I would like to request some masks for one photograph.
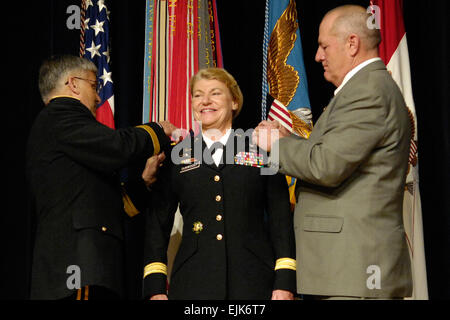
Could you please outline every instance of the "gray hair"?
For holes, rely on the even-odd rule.
[[[70,55],[56,55],[58,56],[53,56],[43,62],[39,71],[39,81],[38,79],[39,88],[42,100],[46,103],[50,98],[50,94],[60,85],[60,81],[69,74],[73,72],[82,72],[91,71],[97,74],[97,68],[93,62],[81,57]]]
[[[366,50],[376,50],[381,42],[381,34],[379,30],[375,28],[371,29],[368,27],[367,22],[371,16],[364,7],[356,5],[343,5],[332,10],[327,14],[334,13],[337,15],[332,29],[335,34],[343,40],[346,40],[349,35],[353,33],[358,35],[362,43]]]

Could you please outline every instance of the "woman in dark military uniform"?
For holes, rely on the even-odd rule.
[[[147,218],[145,251],[144,286],[144,297],[156,299],[292,299],[295,291],[296,266],[292,215],[290,211],[288,188],[285,177],[279,174],[261,175],[262,159],[250,145],[251,138],[241,130],[232,130],[232,121],[240,112],[243,100],[241,91],[233,77],[223,69],[209,68],[200,71],[191,81],[192,105],[195,119],[202,123],[202,135],[189,136],[176,146],[161,169],[159,178],[152,191],[152,207]],[[167,250],[178,204],[183,220],[183,237],[173,265],[167,296]],[[221,142],[224,147],[217,146],[216,142]]]

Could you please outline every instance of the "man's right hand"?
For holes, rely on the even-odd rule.
[[[158,122],[162,127],[164,131],[167,136],[171,137],[173,132],[178,129],[177,128],[177,127],[170,122],[168,121],[162,121]]]
[[[252,142],[256,144],[261,148],[266,151],[270,152],[272,147],[273,143],[281,138],[289,136],[291,133],[277,121],[263,121],[254,129],[252,136]]]

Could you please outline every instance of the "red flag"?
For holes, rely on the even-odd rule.
[[[380,29],[382,37],[382,42],[380,45],[380,55],[402,92],[409,111],[413,135],[411,143],[409,162],[409,170],[405,188],[403,216],[407,240],[411,256],[413,276],[413,299],[418,299],[423,300],[428,299],[428,295],[426,271],[421,206],[419,188],[418,161],[418,148],[417,144],[418,136],[416,115],[411,82],[411,75],[407,40],[403,17],[403,0],[373,0],[370,9],[374,15],[375,23]]]
[[[146,49],[144,69],[144,86],[143,121],[155,121],[168,120],[178,127],[188,130],[195,129],[192,113],[189,85],[189,80],[199,69],[211,67],[223,67],[219,30],[218,26],[216,0],[187,0],[183,1],[171,0],[167,1],[155,0],[146,0]]]
[[[211,67],[223,67],[223,63],[217,11],[216,0],[146,0],[146,14],[143,103],[143,122],[168,120],[179,128],[185,129],[185,134],[188,134],[190,129],[199,133],[199,125],[193,120],[189,82],[191,77],[200,69]],[[177,210],[169,244],[168,253],[167,273],[170,275],[183,227],[183,222],[180,214]]]

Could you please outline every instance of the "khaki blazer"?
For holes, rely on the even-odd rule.
[[[401,92],[381,61],[376,61],[363,68],[345,84],[341,91],[334,97],[318,120],[308,140],[293,136],[280,139],[273,147],[279,149],[280,172],[299,178],[297,189],[297,203],[294,216],[297,262],[297,287],[299,293],[317,295],[371,297],[403,297],[411,295],[412,287],[411,269],[402,217],[403,195],[407,168],[411,130],[407,109]]]

